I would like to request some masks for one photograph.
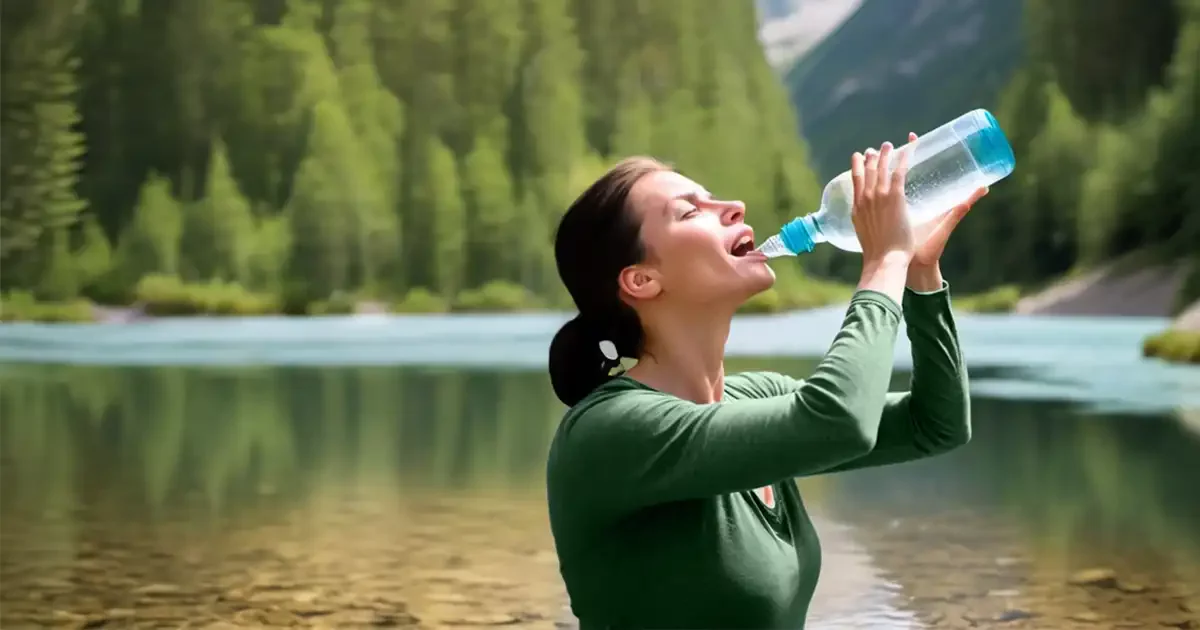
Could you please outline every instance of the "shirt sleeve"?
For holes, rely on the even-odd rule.
[[[568,414],[556,456],[564,465],[554,469],[570,471],[572,485],[586,483],[590,500],[597,508],[630,509],[659,503],[735,492],[825,470],[865,456],[874,448],[885,405],[901,311],[895,301],[881,293],[862,289],[852,297],[840,330],[812,376],[787,392],[699,405],[646,387],[593,396]]]
[[[863,456],[837,464],[822,472],[836,472],[912,461],[945,452],[969,442],[971,435],[971,423],[968,376],[952,312],[948,284],[944,280],[942,288],[936,292],[919,293],[906,289],[903,300],[903,309],[912,355],[913,367],[909,391],[888,393],[874,448]],[[791,390],[802,386],[802,382],[792,379]]]

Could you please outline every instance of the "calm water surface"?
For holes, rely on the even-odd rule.
[[[546,341],[560,319],[542,316],[502,318],[340,318],[319,322],[164,322],[124,326],[0,326],[0,627],[57,625],[83,627],[450,627],[504,625],[548,629],[571,621],[547,529],[543,490],[543,456],[562,412],[540,367]],[[812,615],[812,628],[1007,628],[1200,627],[1200,371],[1142,361],[1135,341],[1162,322],[966,317],[961,322],[972,373],[975,439],[960,451],[919,463],[806,479],[800,483],[822,538],[826,560]],[[804,377],[833,336],[841,313],[831,310],[783,317],[742,319],[731,337],[732,369],[773,369]],[[895,388],[904,387],[907,345],[900,343]]]

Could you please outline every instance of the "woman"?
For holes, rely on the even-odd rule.
[[[986,188],[946,214],[942,222],[916,234],[908,224],[903,193],[907,151],[890,177],[891,144],[852,157],[855,227],[863,249],[862,279],[828,353],[807,381],[769,372],[725,374],[722,357],[732,317],[743,301],[773,285],[775,275],[755,248],[742,203],[715,199],[700,185],[652,159],[634,158],[621,162],[584,192],[563,216],[554,244],[558,270],[580,313],[557,333],[550,347],[550,376],[557,396],[569,406],[549,453],[547,477],[550,522],[566,587],[581,628],[635,628],[802,627],[820,569],[820,545],[793,478],[913,460],[952,449],[969,441],[970,429],[966,372],[938,259],[953,228]],[[894,346],[903,313],[912,344],[914,365],[911,392],[888,394]],[[638,360],[626,373],[611,356]]]

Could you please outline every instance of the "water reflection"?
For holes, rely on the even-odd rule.
[[[294,368],[81,367],[24,365],[0,371],[0,625],[108,620],[122,627],[179,623],[376,625],[507,624],[549,628],[566,617],[542,500],[544,453],[562,411],[541,372],[404,367]],[[814,627],[920,627],[1004,623],[1007,627],[1070,627],[1071,618],[1165,622],[1196,617],[1200,578],[1200,494],[1188,487],[1200,474],[1200,436],[1175,417],[1101,414],[1062,403],[975,398],[975,439],[966,449],[926,462],[802,481],[802,487],[821,532],[827,560],[813,611]],[[808,374],[812,361],[745,359],[731,366]]]
[[[1193,485],[1200,476],[1200,438],[1169,417],[1094,413],[1071,404],[977,399],[974,405],[976,434],[969,446],[942,457],[911,464],[836,476],[825,509],[832,517],[852,523],[874,524],[857,528],[860,536],[888,577],[903,584],[915,607],[942,615],[952,610],[980,621],[1028,613],[1034,627],[1047,627],[1045,616],[1066,615],[1084,623],[1108,622],[1152,625],[1194,619],[1200,587],[1200,498]]]

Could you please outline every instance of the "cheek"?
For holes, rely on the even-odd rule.
[[[710,257],[719,256],[723,257],[725,253],[723,244],[718,234],[713,231],[697,224],[680,230],[676,239],[682,249],[686,249],[691,256],[705,256]]]
[[[670,284],[679,284],[681,280],[686,283],[722,273],[729,268],[723,245],[714,235],[705,230],[692,230],[679,230],[664,243],[660,260],[665,279]]]

